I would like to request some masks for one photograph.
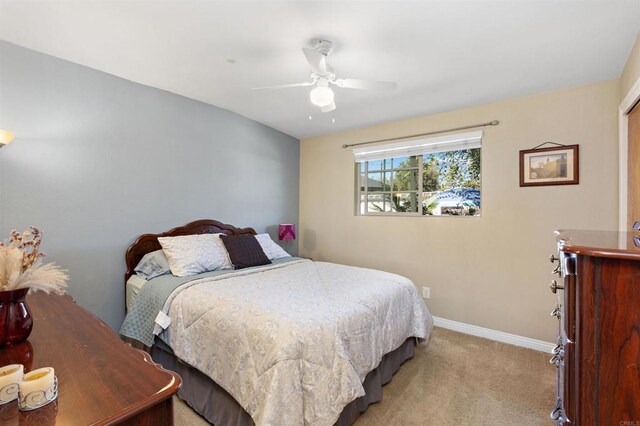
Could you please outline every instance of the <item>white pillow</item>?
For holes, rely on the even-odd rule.
[[[266,256],[271,260],[273,260],[291,256],[283,249],[271,239],[270,235],[265,233],[266,234],[259,234],[255,236]]]
[[[208,271],[233,268],[232,267],[228,254],[218,234],[198,234],[194,235],[171,237],[159,237],[158,240],[161,245],[170,267],[172,274],[179,277],[193,275]]]
[[[223,257],[222,263],[222,267],[219,269],[235,269],[232,263],[228,252],[220,236],[225,234],[217,233],[213,234],[216,247],[217,255]]]

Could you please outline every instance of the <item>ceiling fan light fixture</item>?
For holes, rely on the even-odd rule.
[[[319,107],[323,107],[331,105],[334,101],[334,92],[327,86],[323,86],[319,85],[310,91],[310,99],[311,103]]]
[[[0,148],[4,147],[4,146],[9,144],[14,140],[14,136],[15,136],[13,132],[6,130],[0,129]]]
[[[395,90],[397,86],[396,82],[382,81],[373,81],[345,78],[337,78],[335,72],[327,63],[327,58],[331,53],[333,49],[333,42],[326,40],[313,40],[313,48],[303,48],[302,51],[311,70],[311,81],[299,83],[275,85],[263,87],[257,87],[253,90],[266,89],[278,89],[298,87],[312,87],[309,93],[309,98],[312,105],[319,107],[321,113],[328,113],[336,110],[335,96],[334,92],[330,86],[333,85],[341,89],[378,90]],[[309,120],[314,119],[310,115]],[[333,119],[331,123],[336,123]]]

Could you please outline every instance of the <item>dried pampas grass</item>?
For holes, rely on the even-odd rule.
[[[30,235],[28,231],[22,234],[12,231],[11,238],[8,243],[0,244],[0,291],[8,291],[29,288],[31,292],[40,290],[49,293],[64,294],[69,277],[65,271],[53,263],[43,263],[41,259],[43,254],[38,251],[41,239],[41,232],[36,228],[32,227],[34,237],[37,237],[35,243],[31,243],[26,237]],[[20,236],[19,240],[15,239]]]
[[[0,290],[4,291],[16,289],[15,284],[22,272],[22,260],[23,258],[22,251],[16,248],[0,247]]]

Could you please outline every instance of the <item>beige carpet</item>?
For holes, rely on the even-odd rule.
[[[379,403],[371,405],[355,424],[359,426],[374,425],[457,425],[549,425],[548,415],[553,406],[554,396],[554,367],[548,363],[549,355],[534,351],[454,332],[436,327],[427,347],[418,347],[414,358],[406,362],[390,383],[384,387],[383,400]],[[194,412],[183,402],[175,398],[175,424],[179,426],[208,425],[206,421]]]

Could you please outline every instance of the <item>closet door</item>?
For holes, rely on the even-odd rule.
[[[640,220],[640,104],[639,102],[628,115],[628,185],[627,189],[628,193],[628,225],[627,230],[631,230],[633,223]]]

